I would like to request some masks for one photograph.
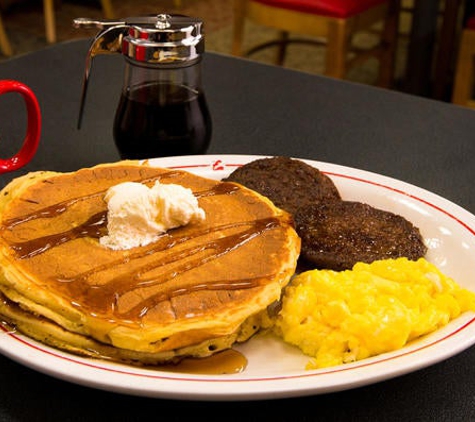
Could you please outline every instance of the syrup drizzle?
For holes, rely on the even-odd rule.
[[[82,237],[87,237],[98,238],[104,235],[107,223],[107,211],[103,211],[94,215],[82,224],[64,232],[34,239],[28,241],[11,243],[12,248],[16,251],[19,259],[31,258],[50,249],[68,241]],[[32,213],[25,216],[9,220],[4,225],[5,228],[10,229],[15,226],[29,221],[36,218],[50,218],[63,213],[66,209],[63,202],[58,206],[54,205],[43,209],[36,213]],[[210,189],[195,194],[198,198],[207,196],[229,194],[236,192],[240,188],[230,183],[223,183],[224,186],[218,185]],[[70,206],[86,197],[81,197],[66,201]],[[226,227],[223,226],[212,229],[213,231],[221,230]],[[86,196],[88,198],[99,195],[99,193]],[[182,237],[181,241],[188,240]],[[168,244],[167,249],[173,245]],[[153,250],[148,253],[153,253]]]
[[[90,199],[103,196],[109,188],[107,188],[100,191],[56,203],[50,206],[42,208],[33,212],[20,217],[9,219],[3,222],[2,229],[11,229],[17,225],[22,224],[35,219],[44,218],[53,218],[67,211],[70,207],[79,202]],[[164,179],[174,177],[183,173],[176,171],[171,171],[157,176],[137,179],[132,181],[143,183],[145,184]],[[25,200],[25,202],[34,202],[30,200]]]
[[[102,271],[109,270],[119,264],[129,261],[131,257],[123,258],[121,262],[116,261],[94,268],[89,271],[68,279],[62,278],[56,281],[69,284],[69,289],[73,297],[82,297],[84,303],[96,313],[101,314],[109,313],[130,320],[138,320],[159,303],[175,297],[202,290],[228,290],[247,289],[256,287],[264,280],[266,276],[235,280],[218,280],[174,288],[166,288],[165,284],[181,274],[197,268],[234,250],[241,247],[251,240],[265,232],[275,228],[281,223],[275,217],[269,217],[264,219],[248,222],[224,225],[228,228],[243,226],[248,226],[237,233],[211,240],[192,247],[168,254],[165,259],[158,259],[128,271],[124,271],[104,285],[89,285],[88,278]],[[32,256],[77,237],[78,233],[86,235],[94,231],[97,227],[86,228],[82,225],[69,232],[56,235],[57,244],[51,243],[51,236],[37,239],[30,244],[13,245],[14,249],[21,251],[23,247]],[[159,292],[144,299],[137,305],[124,312],[118,310],[118,299],[125,294],[138,289],[154,287],[158,285],[163,286]],[[177,244],[171,235],[168,242],[151,250],[147,249],[135,253],[132,259],[140,259],[152,253],[157,253]],[[160,267],[165,267],[172,263],[178,265],[152,278],[147,278],[146,274]],[[204,234],[198,232],[178,239],[181,243]],[[96,222],[97,218],[93,218],[88,221]]]
[[[75,227],[68,231],[56,234],[45,236],[35,239],[29,241],[12,243],[11,245],[12,249],[16,251],[18,256],[20,259],[31,258],[52,248],[77,238],[84,237],[91,237],[98,238],[105,234],[105,229],[107,222],[107,212],[101,212],[93,216],[84,223],[79,226]]]
[[[140,321],[149,311],[161,302],[180,296],[203,290],[226,290],[249,289],[260,285],[269,275],[236,280],[221,280],[207,281],[175,288],[169,286],[169,282],[179,275],[208,263],[244,245],[251,240],[285,223],[274,217],[269,217],[251,221],[226,224],[216,227],[183,234],[176,234],[173,230],[163,235],[149,248],[140,248],[130,254],[120,254],[118,259],[96,267],[72,278],[59,278],[55,281],[62,284],[69,292],[69,296],[79,300],[70,302],[77,307],[86,307],[97,316],[101,315],[112,321],[119,316],[123,322],[135,323]],[[72,240],[82,237],[97,238],[104,234],[107,223],[107,215],[104,211],[94,215],[78,226],[67,231],[30,240],[11,244],[20,259],[31,258]],[[121,273],[103,285],[91,285],[88,281],[90,277],[111,269],[118,265],[143,258],[173,248],[190,240],[228,229],[240,229],[230,234],[205,240],[197,245],[167,253],[165,258],[155,260]],[[39,218],[50,218],[63,213],[71,206],[78,202],[105,193],[101,191],[66,201],[44,208],[33,213],[4,222],[3,229],[11,229],[17,225]],[[160,287],[129,309],[120,310],[119,301],[122,296],[128,293],[157,286]],[[222,182],[209,189],[194,193],[199,198],[216,195],[231,195],[240,189],[233,183]],[[178,172],[171,172],[142,180],[148,182],[165,177],[175,176]],[[146,277],[152,271],[164,267],[165,271],[153,277]],[[174,268],[170,269],[165,266],[174,263]]]
[[[243,372],[247,366],[247,358],[241,353],[233,349],[228,349],[214,354],[208,357],[200,358],[185,358],[176,364],[158,365],[155,369],[168,372],[210,375],[216,375],[233,374]]]

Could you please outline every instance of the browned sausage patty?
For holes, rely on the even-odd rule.
[[[239,183],[260,193],[268,198],[277,206],[294,215],[300,206],[321,201],[340,200],[340,195],[332,180],[322,172],[300,160],[280,156],[276,157],[257,159],[235,170],[224,180]]]
[[[317,203],[307,206],[301,207],[295,216],[297,232],[302,239],[301,252],[301,257],[318,268],[338,270],[351,269],[356,262],[363,262],[370,263],[376,260],[403,257],[414,260],[424,256],[427,250],[418,228],[401,216],[359,202],[341,201],[333,201],[329,203]]]

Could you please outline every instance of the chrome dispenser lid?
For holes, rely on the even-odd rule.
[[[122,41],[122,54],[136,61],[150,63],[160,64],[192,61],[200,57],[204,50],[204,36],[202,31],[203,25],[199,19],[178,15],[160,14],[154,17],[149,17],[146,22],[135,23],[129,22],[128,30]]]

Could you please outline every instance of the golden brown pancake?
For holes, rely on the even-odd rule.
[[[294,229],[292,217],[261,195],[240,185],[203,178],[184,171],[153,167],[132,160],[83,169],[72,173],[37,172],[15,179],[0,194],[0,317],[28,335],[56,347],[83,354],[146,363],[159,363],[181,356],[205,356],[229,347],[236,341],[245,341],[260,328],[260,316],[267,306],[280,298],[281,292],[294,273],[301,242]],[[150,186],[157,181],[182,185],[192,190],[206,214],[206,219],[169,231],[147,246],[116,251],[100,245],[98,239],[106,233],[107,206],[103,197],[109,187],[125,181],[141,182]]]

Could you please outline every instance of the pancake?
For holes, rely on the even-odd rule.
[[[137,363],[156,364],[189,356],[207,356],[250,338],[266,320],[266,308],[276,301],[294,273],[300,249],[300,240],[295,231],[292,217],[260,194],[235,183],[212,180],[183,171],[158,168],[134,161],[122,161],[66,173],[42,172],[31,173],[14,180],[2,190],[0,197],[0,318],[25,334],[55,347],[81,354]],[[141,182],[150,186],[157,181],[190,187],[206,215],[205,219],[168,231],[151,244],[127,250],[112,250],[100,245],[98,238],[107,234],[105,193],[109,187],[125,181]]]

